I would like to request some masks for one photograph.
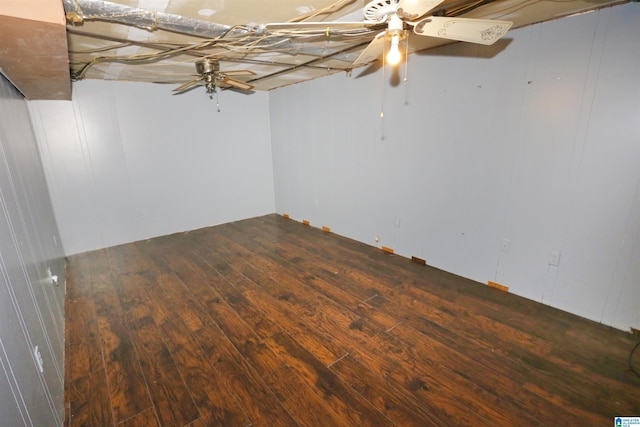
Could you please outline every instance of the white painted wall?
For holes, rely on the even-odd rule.
[[[408,83],[386,71],[367,74],[356,69],[352,78],[337,75],[273,91],[270,99],[276,210],[319,227],[326,224],[335,232],[374,245],[385,245],[406,256],[417,256],[442,269],[483,282],[493,280],[509,286],[512,292],[624,330],[640,326],[640,78],[640,4],[633,3],[511,31],[504,42],[490,48],[460,43],[409,58]],[[560,253],[559,266],[549,264],[550,253]],[[511,243],[504,249],[503,238]]]
[[[217,112],[216,103],[200,89],[172,97],[170,86],[139,83],[97,81],[83,81],[73,84],[73,101],[35,101],[29,103],[58,224],[67,255],[139,240],[218,224],[274,212],[273,176],[269,132],[268,93],[258,93],[248,96],[228,91],[221,93],[219,98],[221,111]]]
[[[27,107],[23,96],[0,74],[0,426],[61,426],[64,418],[64,262],[62,249]],[[43,362],[44,373],[39,372],[33,350],[36,345],[39,349]],[[57,286],[49,280],[48,269],[59,278]]]

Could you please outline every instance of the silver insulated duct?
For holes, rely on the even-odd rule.
[[[213,38],[221,36],[231,30],[231,26],[160,12],[152,12],[147,10],[100,0],[63,0],[66,18],[71,23],[81,23],[85,20],[98,20],[123,24],[138,27],[150,31],[160,29],[173,32],[208,38]]]

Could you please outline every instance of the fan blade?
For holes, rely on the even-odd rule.
[[[475,19],[451,17],[437,17],[433,16],[424,19],[416,23],[411,23],[414,27],[414,33],[418,35],[435,37],[481,44],[486,45],[491,45],[505,34],[513,24],[512,22],[495,20]]]
[[[372,25],[379,24],[378,22],[374,23],[369,23],[365,21],[335,21],[333,22],[297,22],[275,23],[268,23],[263,26],[268,30],[290,30],[313,29],[324,30],[334,28],[338,29],[349,28],[362,29]]]
[[[243,76],[256,75],[256,73],[250,70],[231,70],[229,71],[225,71],[221,74],[223,74],[227,76]]]
[[[355,68],[361,65],[367,64],[381,58],[383,53],[384,48],[385,36],[386,32],[382,32],[377,34],[373,40],[370,43],[362,52],[356,60],[351,64],[351,68]]]
[[[173,88],[173,92],[180,93],[178,92],[183,92],[196,86],[200,84],[204,77],[200,77],[200,78],[187,82],[178,87],[174,89]]]
[[[225,76],[220,79],[221,83],[225,84],[234,88],[242,90],[249,91],[254,89],[254,85],[241,81],[237,80]]]
[[[408,21],[413,21],[425,15],[445,0],[400,0],[397,5],[397,15],[402,19]]]

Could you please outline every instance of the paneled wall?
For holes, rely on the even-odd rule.
[[[21,94],[0,74],[0,368],[0,426],[61,426],[63,418],[64,338],[64,259],[56,224],[26,103]],[[58,284],[53,283],[52,276],[58,276]],[[40,357],[42,362],[43,373],[38,365]],[[34,352],[37,346],[39,357]]]
[[[633,3],[514,30],[492,48],[461,43],[409,57],[406,83],[405,71],[355,70],[352,77],[337,75],[273,91],[270,97],[271,125],[277,211],[373,245],[390,247],[402,255],[422,258],[436,267],[483,282],[498,281],[518,294],[624,330],[640,326],[640,78],[640,4]]]
[[[82,81],[73,85],[73,101],[38,101],[29,103],[65,251],[68,255],[161,235],[184,231],[274,212],[273,182],[267,93],[257,93],[249,96],[226,90],[219,95],[219,113],[215,99],[210,99],[202,88],[180,95],[172,95],[169,85],[99,81]]]

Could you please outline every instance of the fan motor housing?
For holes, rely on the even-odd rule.
[[[389,16],[396,13],[397,5],[398,0],[373,0],[366,4],[363,9],[363,14],[366,21],[376,22],[380,22],[385,20]]]
[[[214,73],[219,72],[219,63],[205,58],[205,59],[196,62],[196,69],[199,74],[210,74]]]

